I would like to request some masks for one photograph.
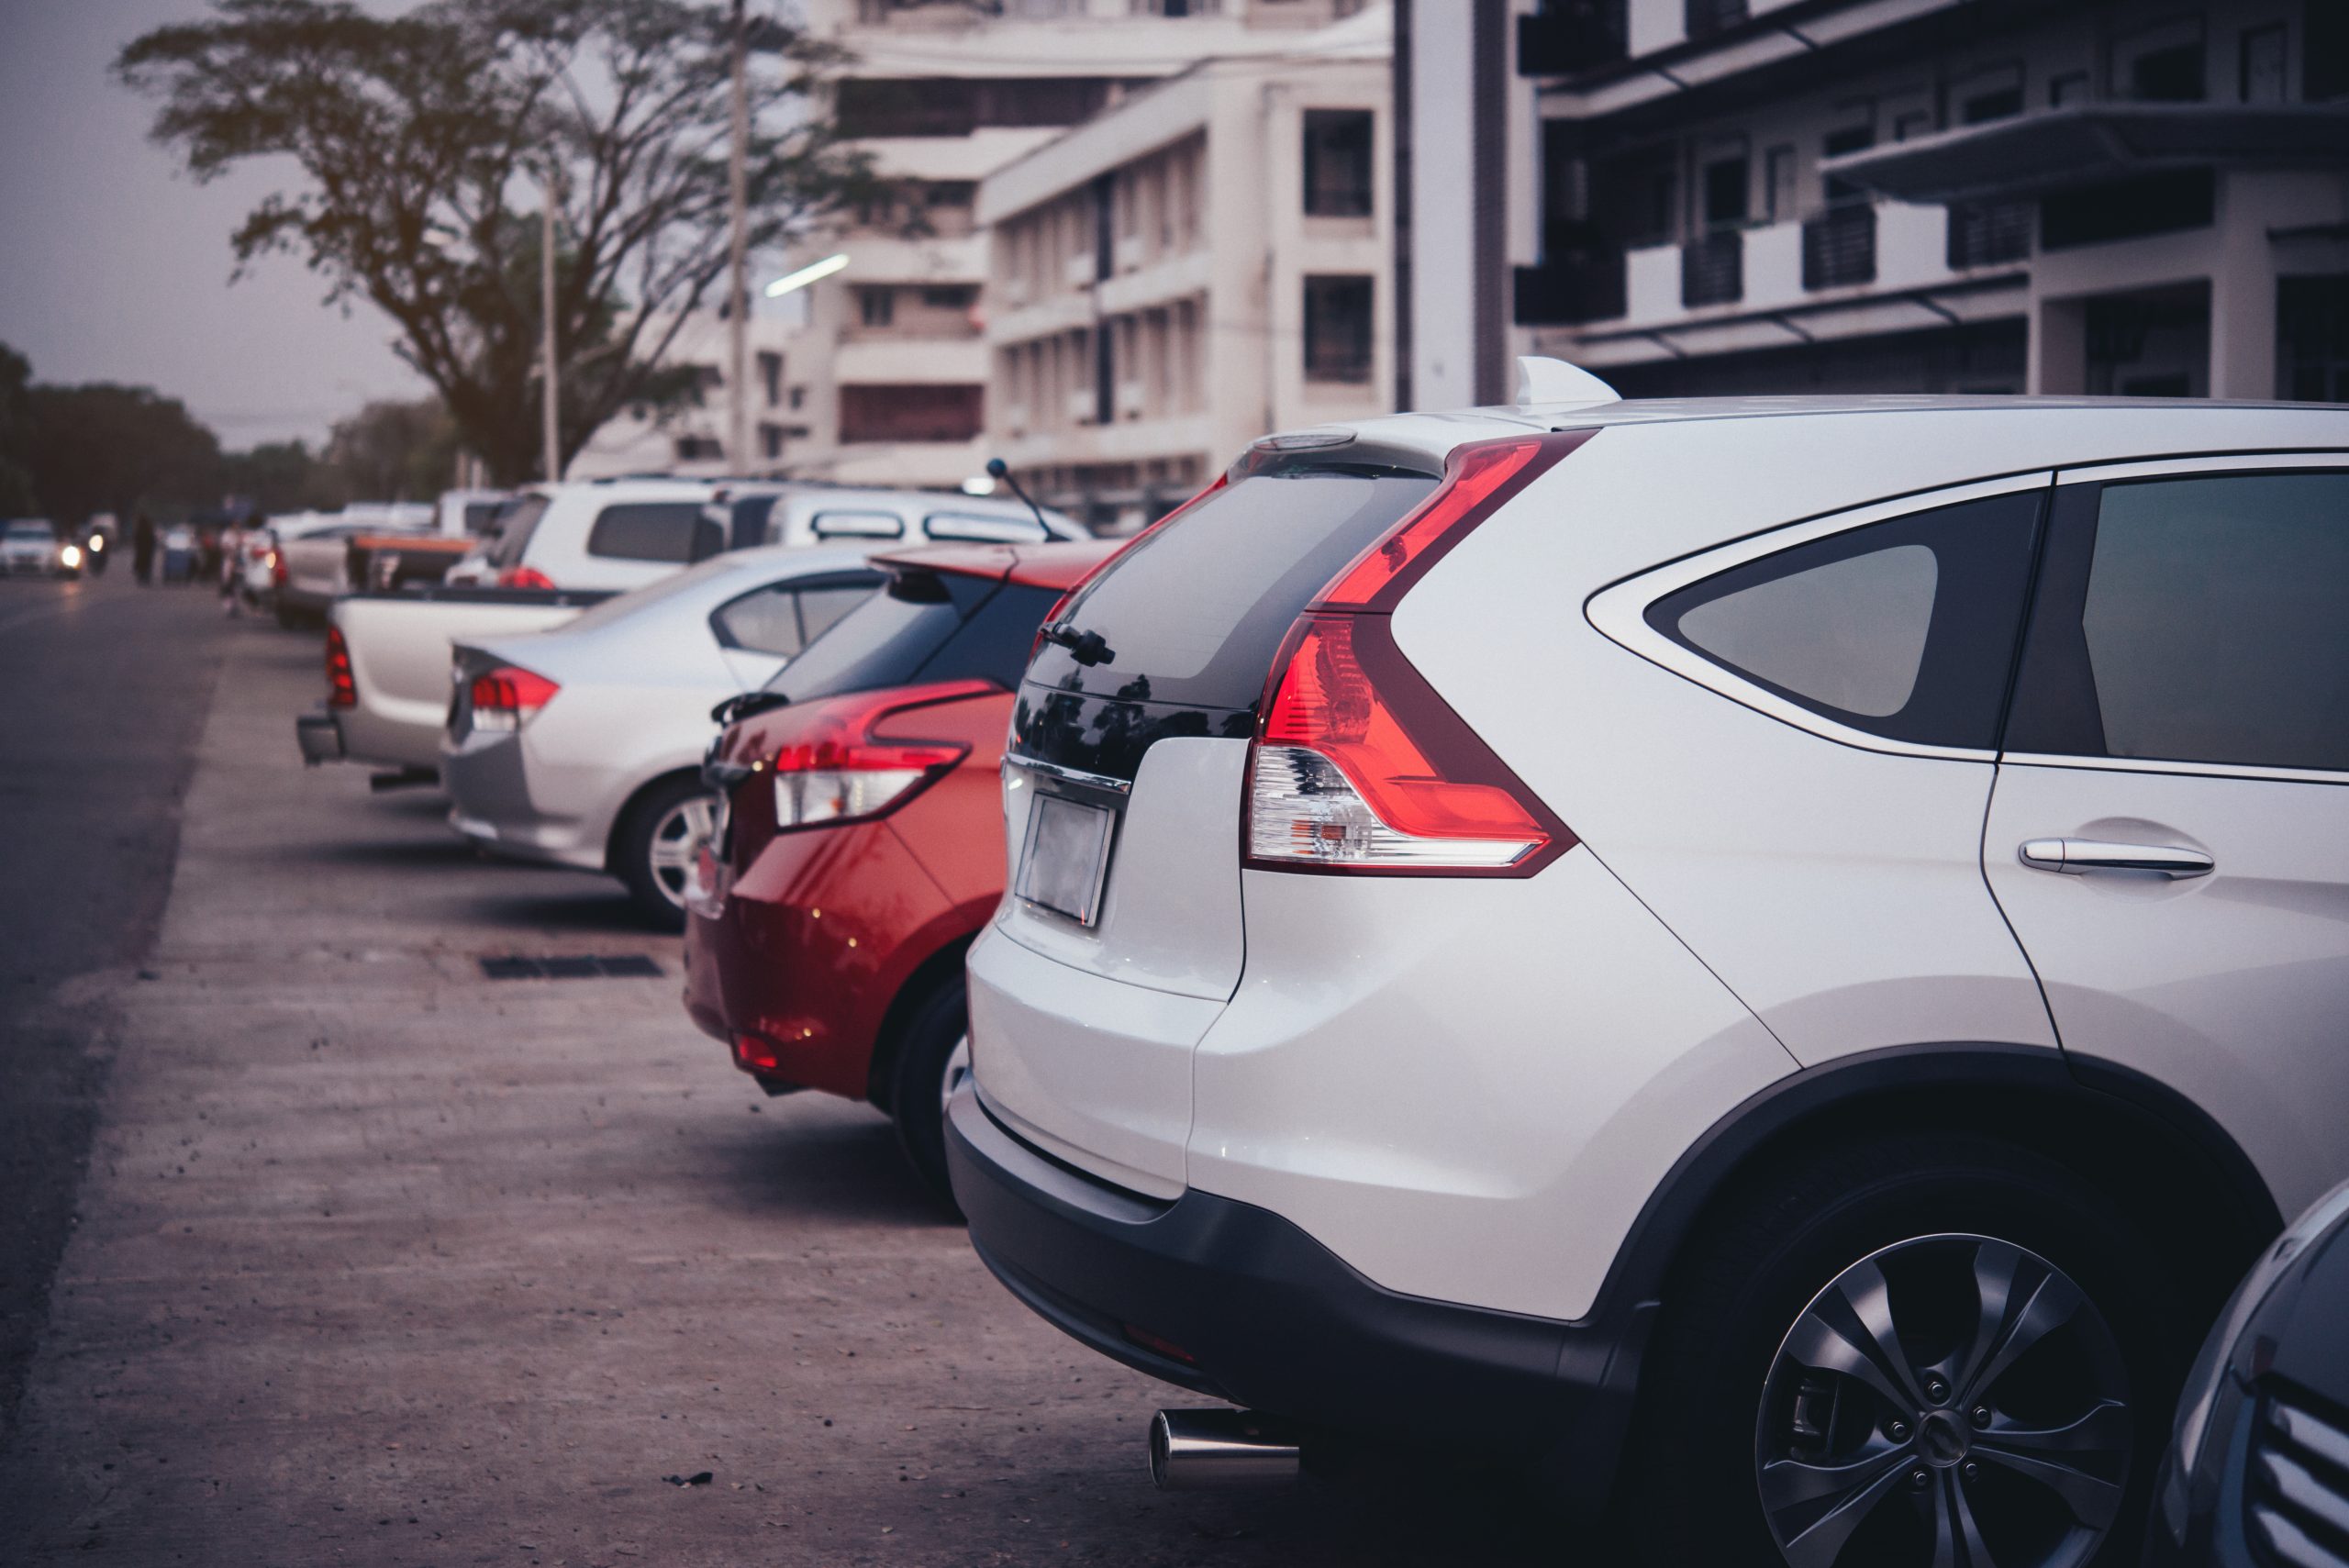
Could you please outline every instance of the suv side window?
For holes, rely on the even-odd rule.
[[[2049,542],[2048,562],[2006,745],[2012,751],[2349,772],[2349,472],[2263,472],[2068,486],[2060,497]]]
[[[877,573],[856,573],[808,583],[806,579],[769,585],[729,601],[711,613],[711,627],[722,646],[791,658],[854,606],[869,596],[881,581]]]
[[[1653,629],[1754,684],[1852,728],[1906,742],[1965,750],[1995,748],[2028,589],[2043,492],[2034,490],[1959,503],[1832,534],[1729,569],[1656,600],[1644,612]]]
[[[725,530],[719,524],[705,517],[700,502],[614,504],[602,509],[591,529],[585,550],[590,556],[684,564],[715,556],[724,549]]]

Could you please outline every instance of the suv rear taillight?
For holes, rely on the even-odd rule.
[[[1442,484],[1387,535],[1357,556],[1298,619],[1275,659],[1249,760],[1243,863],[1260,869],[1382,874],[1530,875],[1577,842],[1570,829],[1496,755],[1405,658],[1392,638],[1390,614],[1407,590],[1466,534],[1593,433],[1582,430],[1476,443],[1453,452]]]
[[[338,627],[328,626],[325,645],[325,668],[328,690],[328,705],[330,708],[348,709],[357,706],[354,674],[346,638]]]
[[[514,666],[502,666],[473,677],[469,688],[472,729],[478,731],[516,731],[534,717],[561,690],[557,684],[532,672]]]
[[[832,825],[877,817],[901,805],[968,756],[968,744],[885,737],[874,732],[885,719],[929,706],[996,693],[1001,688],[987,681],[970,680],[890,690],[870,704],[842,704],[826,715],[816,727],[782,746],[773,762],[777,830]]]

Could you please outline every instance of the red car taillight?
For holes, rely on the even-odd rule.
[[[329,626],[325,645],[325,668],[328,689],[328,706],[334,708],[354,708],[357,705],[354,674],[346,639],[339,628]]]
[[[883,720],[922,707],[999,691],[991,682],[971,680],[886,691],[867,704],[843,706],[827,714],[817,728],[782,746],[773,762],[777,830],[829,825],[874,817],[897,806],[963,761],[971,751],[967,743],[891,738],[874,734]]]
[[[1408,588],[1466,534],[1591,434],[1586,430],[1477,443],[1454,452],[1442,484],[1387,535],[1356,557],[1297,621],[1275,661],[1250,757],[1243,862],[1253,868],[1369,873],[1529,875],[1577,842],[1574,835],[1442,698],[1403,655],[1393,639],[1389,614]]]
[[[540,711],[560,690],[559,684],[537,673],[518,667],[503,666],[474,677],[469,686],[472,728],[476,730],[518,730]]]
[[[273,585],[282,587],[288,583],[288,571],[282,554],[279,550],[273,549],[268,552],[267,562]]]
[[[546,574],[535,568],[527,566],[507,568],[498,577],[498,586],[508,588],[535,589],[552,589],[557,585]]]

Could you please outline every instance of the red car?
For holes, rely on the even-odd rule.
[[[696,1025],[729,1047],[736,1064],[774,1095],[806,1087],[870,1101],[892,1116],[908,1158],[949,1203],[941,1107],[965,1069],[963,955],[1001,899],[1006,873],[999,770],[1020,674],[1054,605],[1119,548],[1104,543],[942,546],[874,558],[889,582],[812,643],[764,691],[739,700],[704,769],[723,804],[718,834],[701,854],[688,892],[685,1006]]]

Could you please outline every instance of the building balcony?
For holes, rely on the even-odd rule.
[[[1536,266],[1515,268],[1514,320],[1518,326],[1576,326],[1621,317],[1626,311],[1625,253],[1620,250],[1588,249]]]
[[[1681,302],[1685,307],[1695,308],[1734,303],[1743,298],[1743,232],[1732,229],[1708,234],[1681,247]]]
[[[1833,208],[1802,223],[1802,287],[1809,292],[1875,283],[1877,276],[1877,215],[1874,206],[1852,206]]]
[[[1624,61],[1628,52],[1627,0],[1556,0],[1537,13],[1517,18],[1517,70],[1520,75],[1537,77],[1572,76]]]

